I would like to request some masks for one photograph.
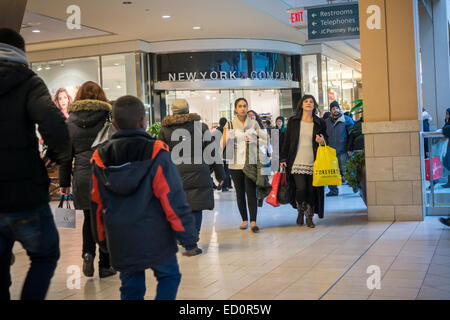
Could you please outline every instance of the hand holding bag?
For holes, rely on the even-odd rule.
[[[274,207],[276,207],[280,206],[280,204],[278,200],[278,189],[280,184],[281,178],[281,174],[280,172],[276,172],[274,175],[272,182],[272,189],[266,199],[266,202]]]
[[[76,210],[71,208],[68,198],[64,196],[62,196],[58,207],[55,211],[55,222],[57,227],[64,228],[68,228],[75,229],[76,227]],[[68,201],[67,202],[66,208],[63,207],[64,203],[64,201]]]
[[[289,204],[290,202],[290,191],[289,184],[287,180],[287,176],[284,168],[281,168],[281,180],[278,189],[277,198],[280,204]]]
[[[335,185],[337,186],[342,184],[342,181],[337,158],[336,154],[336,150],[330,147],[325,144],[325,146],[319,145],[317,152],[316,159],[314,163],[313,174],[313,187],[320,187],[330,185]]]

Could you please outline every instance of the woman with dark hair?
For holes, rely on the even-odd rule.
[[[72,103],[72,98],[71,96],[65,88],[61,88],[59,89],[58,89],[53,99],[53,101],[57,107],[61,110],[66,118],[66,120],[69,116],[69,115],[67,111],[68,106]]]
[[[251,120],[256,121],[260,128],[260,129],[264,129],[266,128],[260,116],[253,110],[249,110],[247,114]]]
[[[248,101],[244,98],[240,98],[235,101],[235,111],[236,116],[224,129],[222,140],[222,147],[227,147],[226,154],[230,153],[229,147],[233,149],[233,157],[228,160],[230,172],[236,190],[237,202],[238,206],[243,222],[239,229],[244,230],[248,228],[248,221],[247,204],[250,214],[251,230],[255,233],[259,232],[259,228],[256,224],[257,214],[257,184],[244,173],[244,168],[246,163],[247,149],[250,148],[255,149],[258,143],[266,143],[267,135],[262,132],[258,123],[250,118],[251,112],[248,111]],[[253,115],[257,115],[254,111]]]
[[[284,117],[280,116],[276,118],[276,123],[275,121],[276,127],[275,127],[279,132],[279,143],[278,141],[279,147],[279,155],[281,155],[281,152],[283,147],[285,136],[286,129],[285,125],[285,121]]]
[[[72,156],[70,161],[61,164],[59,174],[61,194],[68,195],[70,192],[72,169],[72,160],[75,159],[75,164],[73,172],[73,183],[74,205],[76,210],[83,210],[84,214],[83,235],[83,250],[82,254],[83,262],[83,272],[85,276],[92,277],[94,273],[94,267],[93,263],[96,251],[96,245],[91,220],[95,218],[91,216],[90,205],[91,200],[90,191],[90,182],[92,174],[91,169],[90,160],[93,154],[92,145],[98,133],[103,127],[110,115],[112,108],[108,101],[104,92],[100,86],[94,82],[87,82],[82,85],[77,94],[75,100],[68,108],[69,117],[67,123],[71,139],[72,148]],[[109,254],[99,248],[99,277],[103,278],[114,275],[116,272],[110,268]]]
[[[297,225],[304,225],[304,217],[306,214],[306,222],[308,227],[314,228],[313,217],[314,213],[318,214],[320,218],[323,218],[324,210],[324,187],[315,187],[312,185],[313,179],[313,165],[316,158],[317,151],[319,144],[324,145],[327,138],[325,121],[318,116],[319,112],[317,103],[315,99],[312,95],[304,95],[299,103],[297,114],[289,119],[284,143],[280,158],[280,165],[287,168],[288,180],[291,187],[291,203],[298,211]]]

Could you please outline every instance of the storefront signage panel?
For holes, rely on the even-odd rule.
[[[293,65],[297,60],[283,54],[262,52],[197,52],[195,53],[182,53],[158,55],[158,81],[167,81],[171,82],[182,81],[211,80],[219,81],[222,80],[277,80],[298,81],[298,76],[295,71],[297,69]]]
[[[311,7],[307,8],[308,30],[308,40],[318,40],[323,41],[330,40],[345,39],[358,38],[360,34],[358,3],[353,4],[337,5],[329,6]]]

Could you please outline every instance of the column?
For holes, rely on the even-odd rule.
[[[10,28],[18,32],[20,32],[21,27],[25,11],[27,0],[2,0],[0,3],[0,29],[5,27]]]
[[[419,133],[421,129],[419,118],[419,109],[420,93],[418,89],[419,72],[418,37],[418,17],[417,0],[359,0],[362,66],[364,89],[364,120],[363,131],[365,135],[368,214],[370,220],[408,220],[415,221],[423,219],[422,207],[420,142]]]

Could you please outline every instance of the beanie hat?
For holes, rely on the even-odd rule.
[[[336,107],[340,108],[339,103],[337,101],[333,101],[332,103],[331,101],[330,108],[330,112],[332,109],[332,108]]]
[[[189,113],[189,105],[186,99],[176,99],[172,104],[171,108],[174,115],[177,114],[185,114]]]

